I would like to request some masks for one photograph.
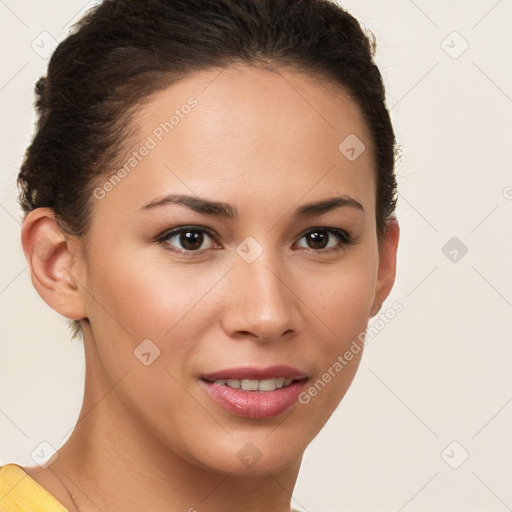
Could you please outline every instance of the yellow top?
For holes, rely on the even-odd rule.
[[[45,489],[29,476],[21,467],[13,463],[11,463],[0,467],[0,512],[70,512]],[[299,512],[292,508],[291,512]]]
[[[29,476],[21,467],[13,463],[0,467],[0,512],[68,512],[68,510],[59,502],[45,489]]]

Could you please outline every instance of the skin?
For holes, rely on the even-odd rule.
[[[155,128],[192,96],[199,104],[102,200],[91,198],[93,211],[87,243],[61,232],[49,208],[33,210],[25,219],[22,240],[35,287],[46,302],[63,316],[82,321],[86,362],[85,400],[75,429],[49,468],[23,468],[71,511],[170,511],[229,512],[234,510],[288,512],[303,452],[332,414],[353,380],[362,351],[306,405],[299,403],[275,418],[254,420],[235,416],[216,405],[202,389],[200,375],[235,366],[265,367],[283,363],[304,371],[314,383],[351,345],[386,299],[394,283],[399,227],[393,219],[379,247],[376,236],[374,164],[370,137],[357,107],[343,88],[282,68],[275,70],[241,66],[197,72],[149,99],[134,120],[136,130],[129,153],[139,148]],[[185,194],[229,203],[239,215],[229,219],[197,212],[177,203],[143,210],[144,205],[167,194]],[[159,234],[181,225],[205,226],[215,234],[214,240],[206,235],[198,256],[180,253],[179,236],[156,244]],[[303,218],[293,216],[301,205],[345,194],[359,202],[365,210],[344,206]],[[356,239],[354,245],[343,246],[335,234],[323,233],[332,252],[323,252],[304,235],[317,226],[343,229]],[[349,134],[356,134],[367,148],[355,161],[349,161],[337,148]],[[133,352],[145,338],[160,348],[160,356],[146,367]],[[248,264],[235,250],[250,235],[264,250],[254,262]],[[244,465],[236,453],[250,441],[262,456],[251,468]],[[51,241],[43,258],[40,246]]]

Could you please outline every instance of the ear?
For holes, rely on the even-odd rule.
[[[80,320],[87,317],[81,290],[78,280],[82,278],[83,263],[81,256],[80,245],[78,241],[63,233],[55,219],[55,213],[49,208],[38,208],[28,213],[24,220],[22,231],[22,247],[30,269],[32,282],[38,293],[49,306],[66,318],[73,320]]]
[[[379,266],[374,303],[371,311],[370,316],[375,316],[379,311],[383,303],[390,293],[395,281],[396,271],[396,258],[400,231],[398,221],[395,219],[388,221],[386,232],[379,247]]]

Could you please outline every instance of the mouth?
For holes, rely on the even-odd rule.
[[[300,370],[286,366],[274,366],[262,369],[243,367],[224,370],[210,374],[204,375],[200,378],[200,382],[210,398],[220,407],[237,416],[253,419],[267,419],[280,415],[296,403],[299,395],[308,379],[308,375]]]
[[[212,382],[215,384],[225,386],[235,389],[240,389],[246,391],[260,391],[264,392],[273,391],[286,387],[295,382],[292,378],[278,377],[277,378],[273,378],[261,380],[253,379],[219,379]]]

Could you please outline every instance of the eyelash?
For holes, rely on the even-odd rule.
[[[216,243],[217,243],[215,234],[206,228],[198,226],[181,226],[165,232],[157,238],[156,242],[161,245],[167,250],[180,254],[188,255],[192,257],[199,256],[206,251],[211,249],[188,250],[175,248],[168,243],[169,239],[177,235],[188,232],[196,232],[206,234]],[[347,248],[355,244],[356,238],[346,231],[338,228],[321,226],[317,226],[302,233],[298,240],[300,240],[309,234],[318,231],[328,233],[332,233],[337,236],[340,242],[336,246],[325,249],[320,249],[302,248],[315,253],[325,254],[342,250]]]

